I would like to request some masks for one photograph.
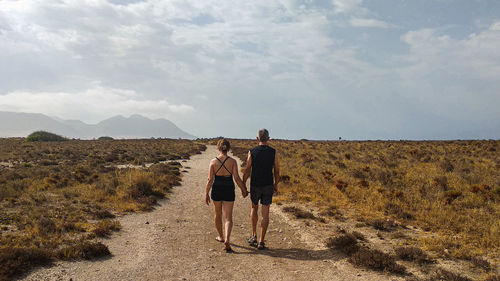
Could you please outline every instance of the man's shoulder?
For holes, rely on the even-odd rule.
[[[267,151],[265,150],[269,151],[274,152],[277,151],[272,147],[268,145],[258,145],[250,149],[251,154],[252,153],[256,151]]]

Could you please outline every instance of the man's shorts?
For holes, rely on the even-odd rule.
[[[274,187],[273,185],[270,185],[266,186],[251,186],[250,189],[250,194],[251,200],[254,205],[258,205],[260,199],[261,204],[264,205],[269,205],[272,203],[272,199],[274,191]]]

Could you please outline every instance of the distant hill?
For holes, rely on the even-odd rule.
[[[87,124],[78,120],[65,120],[55,117],[50,117],[45,114],[5,112],[0,111],[0,137],[24,137],[35,131],[43,130],[55,133],[66,137],[87,139],[98,138],[102,136],[107,136],[115,138],[149,138],[153,137],[176,138],[194,139],[194,136],[182,130],[169,120],[163,119],[157,119],[153,120],[139,115],[133,115],[128,118],[120,115],[112,117],[95,124]]]

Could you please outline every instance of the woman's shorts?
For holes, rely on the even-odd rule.
[[[215,176],[215,180],[211,190],[211,199],[214,201],[226,201],[230,202],[235,201],[235,188],[233,180],[231,176]]]

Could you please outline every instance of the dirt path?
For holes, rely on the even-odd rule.
[[[209,161],[218,154],[214,146],[210,146],[202,155],[196,155],[183,164],[188,172],[184,174],[182,186],[176,187],[168,200],[164,200],[153,212],[129,215],[120,218],[123,229],[109,239],[103,241],[114,255],[110,258],[93,261],[67,262],[57,262],[54,267],[37,269],[22,280],[211,280],[394,280],[399,278],[353,267],[340,255],[324,248],[321,241],[317,241],[309,234],[304,225],[292,222],[273,204],[267,243],[270,249],[261,251],[247,245],[246,239],[250,232],[249,217],[250,202],[248,198],[243,199],[238,189],[234,212],[234,223],[232,239],[234,254],[228,254],[222,251],[223,245],[214,240],[216,233],[213,223],[213,206],[207,207],[204,203],[204,192]]]

